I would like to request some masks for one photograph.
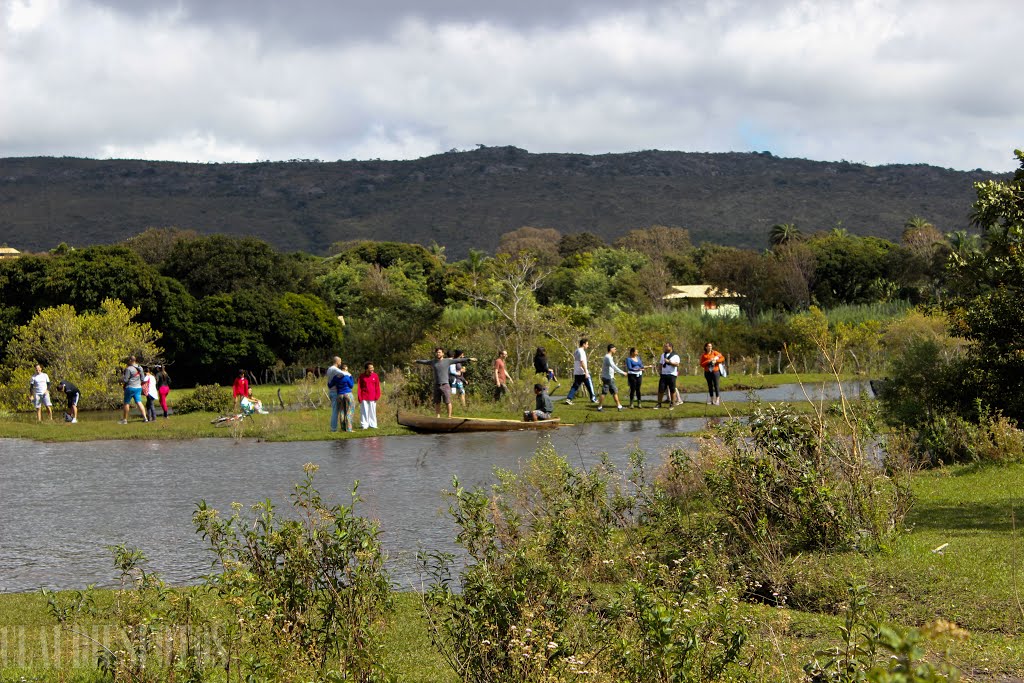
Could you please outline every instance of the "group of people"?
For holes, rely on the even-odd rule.
[[[339,418],[343,429],[348,432],[353,431],[355,405],[357,400],[360,407],[360,428],[365,429],[377,429],[376,403],[381,398],[381,383],[372,362],[366,362],[362,373],[356,379],[349,371],[348,365],[336,356],[326,374],[327,386],[332,408],[330,427],[331,432],[337,432],[339,428]],[[354,389],[359,394],[353,395]]]
[[[598,411],[603,411],[605,396],[610,396],[614,399],[617,410],[623,410],[615,379],[617,375],[626,377],[629,391],[628,407],[642,407],[642,381],[644,372],[650,368],[641,360],[636,346],[629,349],[624,370],[618,366],[615,356],[618,348],[613,344],[607,345],[600,372],[601,389],[599,395],[595,390],[588,363],[587,354],[590,345],[588,339],[582,338],[573,356],[573,383],[564,402],[572,406],[581,387],[585,389]],[[665,342],[662,353],[654,366],[659,378],[656,408],[661,408],[666,401],[670,408],[683,402],[676,384],[679,372],[680,358],[671,343]],[[720,405],[720,378],[726,375],[725,358],[709,341],[705,346],[699,362],[708,385],[708,405]],[[542,347],[537,349],[534,359],[535,371],[544,373],[550,380],[553,374],[547,364],[545,351]]]
[[[123,387],[123,410],[121,424],[127,424],[132,402],[136,405],[145,423],[156,421],[156,405],[158,401],[164,418],[168,417],[169,412],[167,400],[171,384],[170,377],[165,368],[159,364],[146,368],[139,365],[135,356],[131,356],[120,375],[120,380]],[[51,390],[51,381],[49,375],[43,371],[42,365],[37,363],[35,367],[35,374],[30,378],[29,398],[36,410],[38,422],[42,420],[42,410],[45,406],[51,421],[53,417]],[[56,388],[64,394],[66,400],[65,421],[74,424],[78,424],[79,406],[81,392],[76,385],[65,379],[57,383]]]
[[[599,411],[604,411],[605,396],[611,396],[618,411],[623,410],[616,381],[616,375],[626,377],[629,391],[627,407],[642,407],[641,387],[644,373],[651,368],[641,360],[636,347],[630,347],[623,370],[616,361],[617,347],[613,344],[607,345],[600,372],[600,394],[595,389],[588,363],[589,340],[583,337],[573,355],[573,382],[563,403],[572,406],[582,386]],[[354,377],[340,357],[335,357],[326,374],[327,386],[332,407],[330,431],[354,431],[355,407],[358,401],[360,428],[377,429],[376,403],[381,398],[381,383],[372,362],[365,363],[361,375]],[[172,383],[166,369],[161,364],[145,368],[131,355],[121,376],[124,392],[122,424],[127,424],[133,401],[146,422],[155,421],[158,401],[165,419],[169,413],[167,399]],[[416,364],[429,365],[433,372],[433,404],[437,417],[441,417],[441,406],[445,404],[448,418],[453,415],[453,396],[460,396],[464,407],[466,390],[465,365],[478,359],[467,358],[461,349],[445,354],[444,348],[436,347],[433,358],[416,360]],[[659,378],[656,409],[667,403],[670,408],[683,402],[676,384],[681,360],[670,342],[665,342],[662,353],[654,366]],[[725,357],[707,342],[699,361],[707,381],[709,405],[720,405],[720,378],[726,375]],[[30,382],[29,396],[41,421],[44,406],[52,419],[51,380],[38,363]],[[264,412],[260,403],[252,395],[245,370],[239,370],[232,389],[235,406],[247,411]],[[500,350],[492,365],[495,401],[505,396],[513,380],[507,368],[507,350]],[[545,384],[538,383],[534,385],[535,410],[524,412],[524,420],[551,419],[554,407]],[[56,385],[66,396],[66,421],[78,423],[79,388],[65,379]],[[533,357],[534,369],[549,383],[557,379],[543,347],[539,347]]]
[[[613,398],[617,411],[623,409],[615,376],[626,376],[629,392],[627,407],[642,408],[642,382],[645,371],[655,369],[659,378],[656,409],[668,405],[669,409],[682,403],[682,397],[676,385],[681,361],[672,344],[667,341],[663,346],[662,353],[652,368],[643,362],[636,347],[630,347],[623,370],[616,361],[617,347],[608,343],[601,365],[599,394],[595,389],[588,362],[589,340],[583,337],[573,355],[573,382],[563,403],[572,406],[581,388],[585,389],[597,411],[603,411],[606,396]],[[453,412],[453,396],[461,395],[465,406],[465,364],[478,359],[467,358],[460,349],[446,355],[444,348],[435,347],[433,359],[417,359],[416,364],[429,365],[433,371],[433,405],[437,417],[441,417],[442,405],[446,407],[447,416],[451,419]],[[709,341],[705,346],[699,362],[708,385],[708,405],[720,405],[720,378],[726,375],[725,358]],[[507,351],[500,349],[492,365],[493,397],[498,401],[504,396],[513,380],[507,369]],[[523,412],[526,420],[551,419],[553,408],[546,384],[534,384],[535,410]],[[556,377],[543,347],[539,347],[533,357],[534,371],[553,383]]]
[[[128,424],[131,404],[134,402],[146,423],[155,422],[156,418],[155,406],[158,400],[165,420],[169,414],[167,399],[172,383],[165,367],[159,364],[148,367],[141,366],[134,355],[129,358],[120,380],[124,388],[123,397],[123,414],[119,424]],[[146,399],[144,406],[142,398]]]

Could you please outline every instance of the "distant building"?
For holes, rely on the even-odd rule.
[[[727,317],[738,317],[741,313],[738,301],[743,295],[717,288],[711,285],[701,284],[693,285],[673,285],[670,292],[661,298],[667,301],[676,302],[687,308],[698,311],[705,315]]]
[[[0,259],[15,258],[19,257],[22,253],[16,249],[6,246],[2,246],[0,249]]]

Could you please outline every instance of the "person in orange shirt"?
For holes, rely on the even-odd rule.
[[[713,344],[709,342],[704,345],[704,352],[700,358],[700,364],[704,371],[705,378],[707,382],[709,394],[707,404],[712,405],[720,405],[720,400],[719,389],[722,364],[725,360],[724,356],[713,348]]]

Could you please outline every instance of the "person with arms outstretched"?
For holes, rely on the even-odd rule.
[[[414,363],[431,366],[433,373],[433,402],[436,416],[441,417],[440,407],[443,402],[447,407],[448,418],[452,417],[451,389],[450,384],[450,369],[452,365],[461,365],[468,362],[474,362],[477,358],[445,358],[445,350],[438,346],[434,351],[434,359],[417,359]]]

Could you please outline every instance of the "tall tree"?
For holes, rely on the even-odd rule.
[[[967,353],[968,365],[978,398],[986,405],[1001,411],[1018,422],[1024,421],[1024,152],[1015,150],[1020,166],[1012,180],[975,183],[977,197],[972,214],[975,225],[982,230],[982,247],[976,252],[955,250],[950,259],[957,292],[944,303],[955,335],[966,338],[970,343]]]
[[[515,257],[525,252],[531,254],[540,265],[547,267],[557,265],[560,259],[558,247],[562,235],[558,230],[551,228],[540,228],[525,226],[503,234],[500,238],[496,253],[504,253]]]

